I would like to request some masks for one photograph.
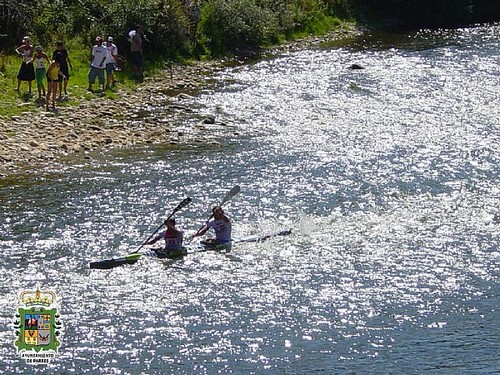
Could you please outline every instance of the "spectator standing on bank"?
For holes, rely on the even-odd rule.
[[[135,78],[143,78],[143,69],[144,65],[143,56],[142,40],[143,36],[143,29],[141,25],[137,25],[135,29],[129,32],[130,52],[130,59],[133,65],[134,73]]]
[[[45,89],[44,82],[46,78],[46,68],[51,63],[48,57],[43,50],[41,46],[37,46],[35,49],[35,54],[33,58],[33,62],[35,70],[35,75],[37,84],[38,96],[38,100],[40,101],[45,97],[46,93]],[[46,61],[48,65],[45,63]]]
[[[32,81],[35,80],[35,73],[33,63],[33,48],[30,42],[30,37],[26,36],[22,39],[22,44],[16,48],[16,52],[21,56],[23,60],[19,71],[17,77],[18,83],[16,91],[20,91],[20,86],[22,81],[28,81],[28,95],[32,95]]]
[[[69,68],[73,69],[68,53],[62,41],[56,41],[56,49],[53,53],[52,58],[54,60],[56,54],[60,52],[61,60],[60,65],[60,69],[64,76],[63,79],[61,75],[59,78],[59,98],[63,97],[62,96],[63,90],[64,87],[64,95],[68,95],[67,91],[67,87],[69,78]]]
[[[46,74],[47,78],[48,86],[46,101],[46,109],[49,110],[49,104],[52,103],[52,108],[55,112],[56,108],[55,105],[58,86],[59,81],[59,77],[65,78],[64,75],[60,69],[60,63],[62,60],[62,54],[56,53],[52,62],[48,68]]]
[[[97,36],[95,42],[96,40],[96,45],[93,46],[92,51],[92,55],[90,69],[88,75],[88,80],[89,82],[88,87],[88,91],[93,91],[92,86],[94,84],[96,77],[97,77],[101,86],[103,91],[104,91],[105,80],[104,77],[105,62],[107,57],[107,51],[106,47],[102,45],[103,43],[101,36]]]
[[[109,35],[105,44],[107,51],[106,67],[107,81],[106,88],[109,88],[115,85],[114,71],[116,70],[117,66],[116,67],[117,62],[118,48],[113,42],[113,37]]]

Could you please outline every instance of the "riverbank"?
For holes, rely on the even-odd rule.
[[[211,61],[209,62],[197,62],[190,65],[177,65],[169,67],[152,77],[148,77],[131,92],[117,89],[117,99],[106,98],[97,94],[89,100],[85,98],[75,98],[80,101],[78,105],[59,104],[56,111],[46,111],[44,106],[7,118],[0,118],[0,177],[24,173],[47,166],[56,167],[67,160],[90,159],[92,153],[120,147],[127,147],[151,143],[198,144],[205,141],[205,133],[211,130],[206,125],[217,122],[215,116],[204,116],[184,103],[212,83],[211,77],[217,72],[226,68],[228,61]],[[300,40],[265,51],[268,56],[317,46],[321,43],[353,36],[361,32],[354,27],[346,26],[326,36]],[[192,132],[178,132],[173,125],[187,119],[202,125]],[[149,117],[147,108],[156,108],[162,102],[164,110],[160,121],[155,116]]]
[[[216,70],[221,68],[219,62],[199,63],[194,65],[174,66],[152,77],[148,77],[132,91],[116,89],[117,99],[112,99],[101,96],[97,93],[89,100],[85,98],[75,98],[80,104],[72,105],[62,102],[57,104],[57,111],[47,111],[43,105],[36,108],[8,118],[0,118],[0,176],[22,173],[45,166],[54,166],[67,160],[90,159],[93,152],[148,143],[172,142],[170,143],[187,142],[181,134],[169,132],[171,124],[189,116],[199,116],[183,105],[183,101],[190,98],[186,93],[195,93],[207,84],[207,80]],[[166,104],[161,123],[148,117],[148,111],[144,108],[152,108],[162,101]],[[71,87],[68,93],[71,97]]]

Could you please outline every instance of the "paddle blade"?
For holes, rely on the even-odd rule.
[[[190,203],[191,203],[192,199],[188,197],[189,198],[184,199],[174,210],[172,214],[175,213],[185,207]]]
[[[229,191],[223,199],[220,205],[221,206],[225,203],[231,199],[237,194],[240,192],[240,188],[239,185],[236,185]]]

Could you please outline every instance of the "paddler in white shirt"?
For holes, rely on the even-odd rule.
[[[182,250],[183,240],[183,231],[176,228],[176,224],[175,219],[172,218],[165,221],[164,223],[167,229],[161,233],[151,240],[147,242],[148,245],[152,245],[161,239],[164,239],[165,243],[165,248],[161,251],[170,255],[177,252]]]
[[[212,209],[214,219],[206,223],[193,237],[201,236],[205,234],[210,228],[213,228],[215,232],[216,238],[208,239],[202,242],[205,244],[214,245],[219,245],[229,243],[231,242],[231,235],[232,229],[230,220],[224,213],[221,206],[217,206]]]

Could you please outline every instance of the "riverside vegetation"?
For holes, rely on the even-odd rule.
[[[382,0],[375,2],[364,0],[202,0],[146,0],[138,2],[134,0],[4,0],[0,20],[0,168],[0,175],[6,175],[32,168],[39,163],[52,163],[68,153],[86,154],[101,148],[149,142],[153,139],[159,141],[182,142],[182,135],[170,132],[167,122],[176,120],[179,115],[193,115],[190,109],[179,105],[185,91],[203,87],[210,70],[221,68],[220,59],[229,56],[244,58],[258,56],[270,47],[313,36],[328,36],[337,38],[356,31],[359,26],[375,28],[409,28],[453,26],[500,19],[500,2],[487,0],[443,0],[431,6],[424,2],[405,0]],[[25,93],[26,83],[22,85],[20,94],[14,93],[17,71],[21,61],[13,52],[24,35],[30,35],[34,45],[41,45],[51,55],[55,40],[64,40],[74,66],[69,83],[70,99],[59,104],[59,112],[47,112]],[[147,76],[145,82],[139,83],[132,79],[128,68],[119,73],[118,89],[95,94],[86,92],[88,67],[92,43],[96,35],[113,35],[121,55],[127,56],[128,47],[127,32],[140,23],[146,31],[145,51]],[[171,110],[162,124],[153,121],[136,121],[141,105],[153,104],[159,100],[171,100]]]

